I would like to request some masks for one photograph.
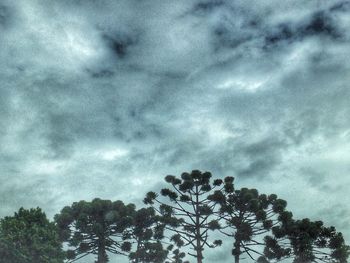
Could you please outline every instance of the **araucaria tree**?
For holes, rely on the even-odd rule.
[[[67,242],[71,249],[68,252],[68,257],[71,262],[79,259],[89,254],[97,255],[97,259],[96,263],[104,263],[108,262],[108,257],[107,252],[122,255],[127,255],[124,253],[130,250],[131,244],[124,239],[125,232],[132,224],[132,218],[135,208],[133,204],[126,205],[121,201],[117,201],[113,202],[108,200],[95,199],[91,202],[82,201],[73,203],[72,206],[68,206],[62,209],[61,213],[54,217],[60,230],[60,234],[63,241]]]
[[[235,263],[239,263],[241,255],[245,255],[255,262],[260,256],[263,256],[263,250],[265,245],[263,241],[265,236],[270,232],[272,227],[279,224],[279,216],[285,209],[287,202],[281,199],[278,199],[276,195],[272,194],[268,196],[264,194],[259,194],[256,189],[243,188],[232,192],[224,192],[225,196],[220,203],[220,216],[224,221],[225,223],[220,232],[233,239],[233,246],[232,253]],[[288,254],[289,250],[285,250],[282,252]]]
[[[177,246],[190,246],[194,251],[194,253],[188,253],[196,258],[198,263],[201,263],[203,259],[203,251],[205,247],[213,247],[221,245],[221,240],[215,240],[211,243],[208,238],[210,230],[216,230],[221,227],[215,215],[216,203],[212,201],[210,197],[214,194],[215,189],[222,189],[223,181],[219,179],[215,180],[211,183],[211,173],[195,170],[190,173],[183,173],[180,178],[170,175],[165,177],[166,182],[170,184],[171,188],[161,189],[160,196],[154,192],[149,192],[144,200],[145,204],[152,205],[161,217],[163,223],[166,230],[173,232],[171,239]],[[227,180],[227,187],[233,183],[233,180]]]
[[[126,236],[133,244],[134,250],[129,255],[129,259],[134,263],[160,263],[164,262],[167,257],[168,250],[163,248],[161,241],[163,238],[163,232],[164,228],[159,221],[159,217],[155,213],[154,208],[148,207],[150,208],[142,208],[136,211],[133,216],[133,223]]]
[[[343,237],[341,233],[336,231],[335,227],[328,227],[324,226],[322,221],[311,221],[307,218],[300,220],[296,220],[292,219],[291,213],[282,215],[283,224],[272,228],[274,236],[267,236],[265,239],[266,245],[265,258],[271,260],[275,259],[279,260],[285,257],[292,257],[294,263],[310,263],[314,262],[325,263],[346,263],[350,252],[350,248],[346,245]],[[281,251],[286,249],[288,249],[292,252],[288,255],[281,255]]]
[[[29,263],[33,262],[38,263],[63,263],[65,255],[62,249],[62,244],[59,239],[58,231],[54,223],[50,222],[43,211],[39,208],[27,210],[22,208],[12,216],[6,217],[0,221],[0,263]]]
[[[286,210],[287,202],[279,198],[274,194],[267,195],[259,193],[256,189],[242,188],[236,191],[233,177],[213,180],[211,173],[194,170],[190,173],[182,173],[180,177],[169,175],[164,178],[170,187],[161,189],[160,193],[148,192],[143,201],[149,206],[137,210],[133,204],[126,205],[121,201],[102,200],[97,198],[90,202],[80,201],[64,208],[55,217],[55,222],[50,222],[40,208],[27,210],[22,208],[16,213],[0,220],[0,263],[64,263],[71,263],[90,255],[96,257],[95,263],[108,263],[110,254],[126,257],[133,263],[189,263],[186,259],[187,254],[195,257],[197,263],[203,263],[204,248],[213,248],[222,244],[221,239],[234,245],[227,252],[232,254],[234,263],[244,262],[275,263],[283,261],[297,263],[346,263],[350,253],[350,247],[346,245],[342,234],[333,227],[325,227],[322,221],[312,221],[306,218],[301,220],[294,219],[292,213]],[[66,247],[68,251],[63,251],[62,247]]]

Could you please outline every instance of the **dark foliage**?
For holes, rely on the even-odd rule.
[[[54,217],[60,230],[60,235],[63,241],[67,242],[69,246],[73,248],[69,253],[68,257],[72,262],[89,254],[97,255],[97,263],[103,263],[108,262],[108,257],[107,252],[123,255],[131,249],[131,244],[124,240],[125,231],[132,226],[133,220],[132,216],[136,207],[132,204],[126,205],[121,201],[117,201],[113,202],[109,200],[94,199],[92,202],[80,201],[73,204],[62,209],[61,213]]]
[[[65,255],[62,249],[62,243],[60,242],[57,229],[54,223],[50,222],[40,208],[27,210],[22,208],[12,216],[5,217],[0,223],[0,262],[13,263],[27,263],[31,262],[42,263],[62,263]]]

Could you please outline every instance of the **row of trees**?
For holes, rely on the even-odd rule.
[[[292,213],[286,210],[287,202],[274,195],[261,194],[255,189],[235,189],[233,177],[212,180],[212,173],[195,170],[190,173],[183,173],[180,178],[171,175],[164,177],[170,187],[162,189],[160,193],[152,192],[147,193],[144,202],[147,206],[137,210],[135,205],[116,201],[95,199],[90,202],[80,201],[64,208],[54,217],[54,222],[50,222],[40,208],[27,210],[21,208],[14,216],[3,218],[0,222],[0,262],[13,263],[51,263],[74,262],[88,255],[95,255],[97,263],[105,263],[109,261],[109,254],[127,256],[131,262],[178,263],[186,263],[186,257],[194,257],[197,263],[202,263],[204,259],[204,250],[221,246],[223,242],[229,242],[232,246],[231,254],[235,263],[244,258],[260,263],[275,262],[291,258],[295,263],[322,262],[346,262],[349,255],[349,247],[345,245],[343,236],[333,227],[325,227],[321,221],[299,220],[294,219]],[[67,249],[63,251],[63,243]]]

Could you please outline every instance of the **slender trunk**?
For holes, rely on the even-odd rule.
[[[103,241],[99,243],[98,250],[98,255],[97,262],[95,263],[107,263],[108,261],[108,259],[105,247],[104,240]]]
[[[196,249],[197,259],[197,263],[202,263],[203,256],[202,253],[201,241],[200,224],[199,206],[199,199],[198,186],[196,186],[196,205],[195,203],[196,211]]]
[[[141,245],[139,239],[137,239],[137,248],[136,251],[138,255],[139,253],[139,252]],[[140,261],[139,262],[139,258],[137,255],[136,258],[135,263],[139,263]]]
[[[196,247],[197,259],[197,263],[202,263],[202,258],[203,258],[201,245],[200,238],[198,238],[198,232],[200,235],[200,231],[199,233],[197,229],[197,236]]]
[[[233,245],[234,247],[233,252],[234,250],[234,253],[235,263],[239,263],[240,259],[241,251],[241,241],[240,232],[242,231],[242,227],[241,227],[244,220],[244,212],[240,211],[238,219],[238,223],[235,224],[236,230],[235,236],[235,241]]]
[[[241,250],[240,249],[240,241],[238,240],[237,239],[234,243],[234,251],[235,251],[234,255],[235,263],[239,263],[240,259]]]

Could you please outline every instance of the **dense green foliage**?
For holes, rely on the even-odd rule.
[[[322,221],[311,221],[307,218],[300,220],[294,220],[289,212],[281,215],[284,217],[283,222],[281,225],[273,227],[272,232],[273,236],[266,236],[265,239],[266,244],[265,251],[266,258],[270,259],[281,259],[287,256],[293,255],[293,263],[329,262],[333,262],[346,263],[349,255],[349,247],[345,245],[344,239],[341,233],[337,232],[334,227],[325,227]],[[288,250],[290,254],[283,253]]]
[[[111,254],[127,257],[133,263],[188,263],[186,255],[194,256],[199,263],[203,262],[205,248],[213,248],[227,242],[232,245],[232,260],[237,263],[244,258],[258,263],[278,262],[282,260],[295,263],[346,263],[350,252],[349,246],[346,245],[342,234],[333,227],[325,227],[322,221],[312,221],[308,219],[294,219],[292,213],[287,210],[287,202],[272,194],[268,195],[259,193],[258,190],[245,188],[235,189],[233,177],[213,180],[211,173],[195,170],[190,173],[183,173],[180,178],[169,174],[164,180],[171,187],[161,189],[159,194],[154,192],[147,193],[143,202],[149,206],[138,209],[132,204],[127,205],[120,201],[103,200],[97,198],[91,201],[80,201],[65,207],[55,217],[55,222],[50,222],[40,208],[27,210],[22,208],[12,216],[6,217],[0,220],[0,263],[53,263],[74,262],[88,255],[94,255],[97,263],[107,263]],[[65,253],[61,247],[66,247]]]
[[[265,245],[261,240],[273,227],[279,224],[278,217],[284,210],[287,204],[285,200],[279,199],[274,193],[268,196],[264,194],[259,194],[258,190],[254,189],[242,188],[243,189],[232,191],[223,191],[224,198],[221,199],[220,206],[220,217],[224,220],[225,226],[219,231],[229,237],[233,238],[233,245],[232,254],[234,257],[236,263],[238,262],[242,254],[246,254],[250,259],[255,261],[257,256],[263,256],[263,252],[256,249],[257,245]],[[285,254],[287,255],[289,251],[285,250]]]
[[[154,209],[150,208],[142,208],[135,212],[133,216],[133,222],[132,226],[128,232],[127,238],[131,239],[135,244],[135,250],[130,253],[129,256],[131,262],[135,263],[139,262],[146,263],[150,262],[159,263],[164,262],[167,257],[168,250],[164,249],[161,241],[163,238],[163,231],[164,229],[160,222],[159,217],[155,215]]]
[[[56,215],[55,219],[60,230],[60,235],[63,241],[65,241],[74,249],[69,250],[68,258],[72,260],[81,258],[89,254],[93,254],[97,255],[97,263],[103,263],[108,262],[108,257],[107,252],[118,254],[123,254],[131,249],[131,244],[123,240],[125,230],[132,226],[133,221],[132,216],[136,207],[132,204],[126,205],[121,201],[117,201],[113,202],[109,200],[102,200],[97,198],[90,202],[82,201],[74,203],[70,206],[63,208],[60,214]]]
[[[0,240],[0,262],[3,263],[9,262],[16,263],[29,263],[28,257],[22,254],[22,253],[21,249],[17,249],[14,242],[3,237],[1,237]]]
[[[22,208],[12,216],[8,216],[1,220],[0,225],[0,262],[13,263],[27,263],[31,262],[42,263],[62,263],[64,258],[64,254],[62,250],[62,245],[59,239],[57,228],[54,223],[50,222],[40,208],[27,210]]]

